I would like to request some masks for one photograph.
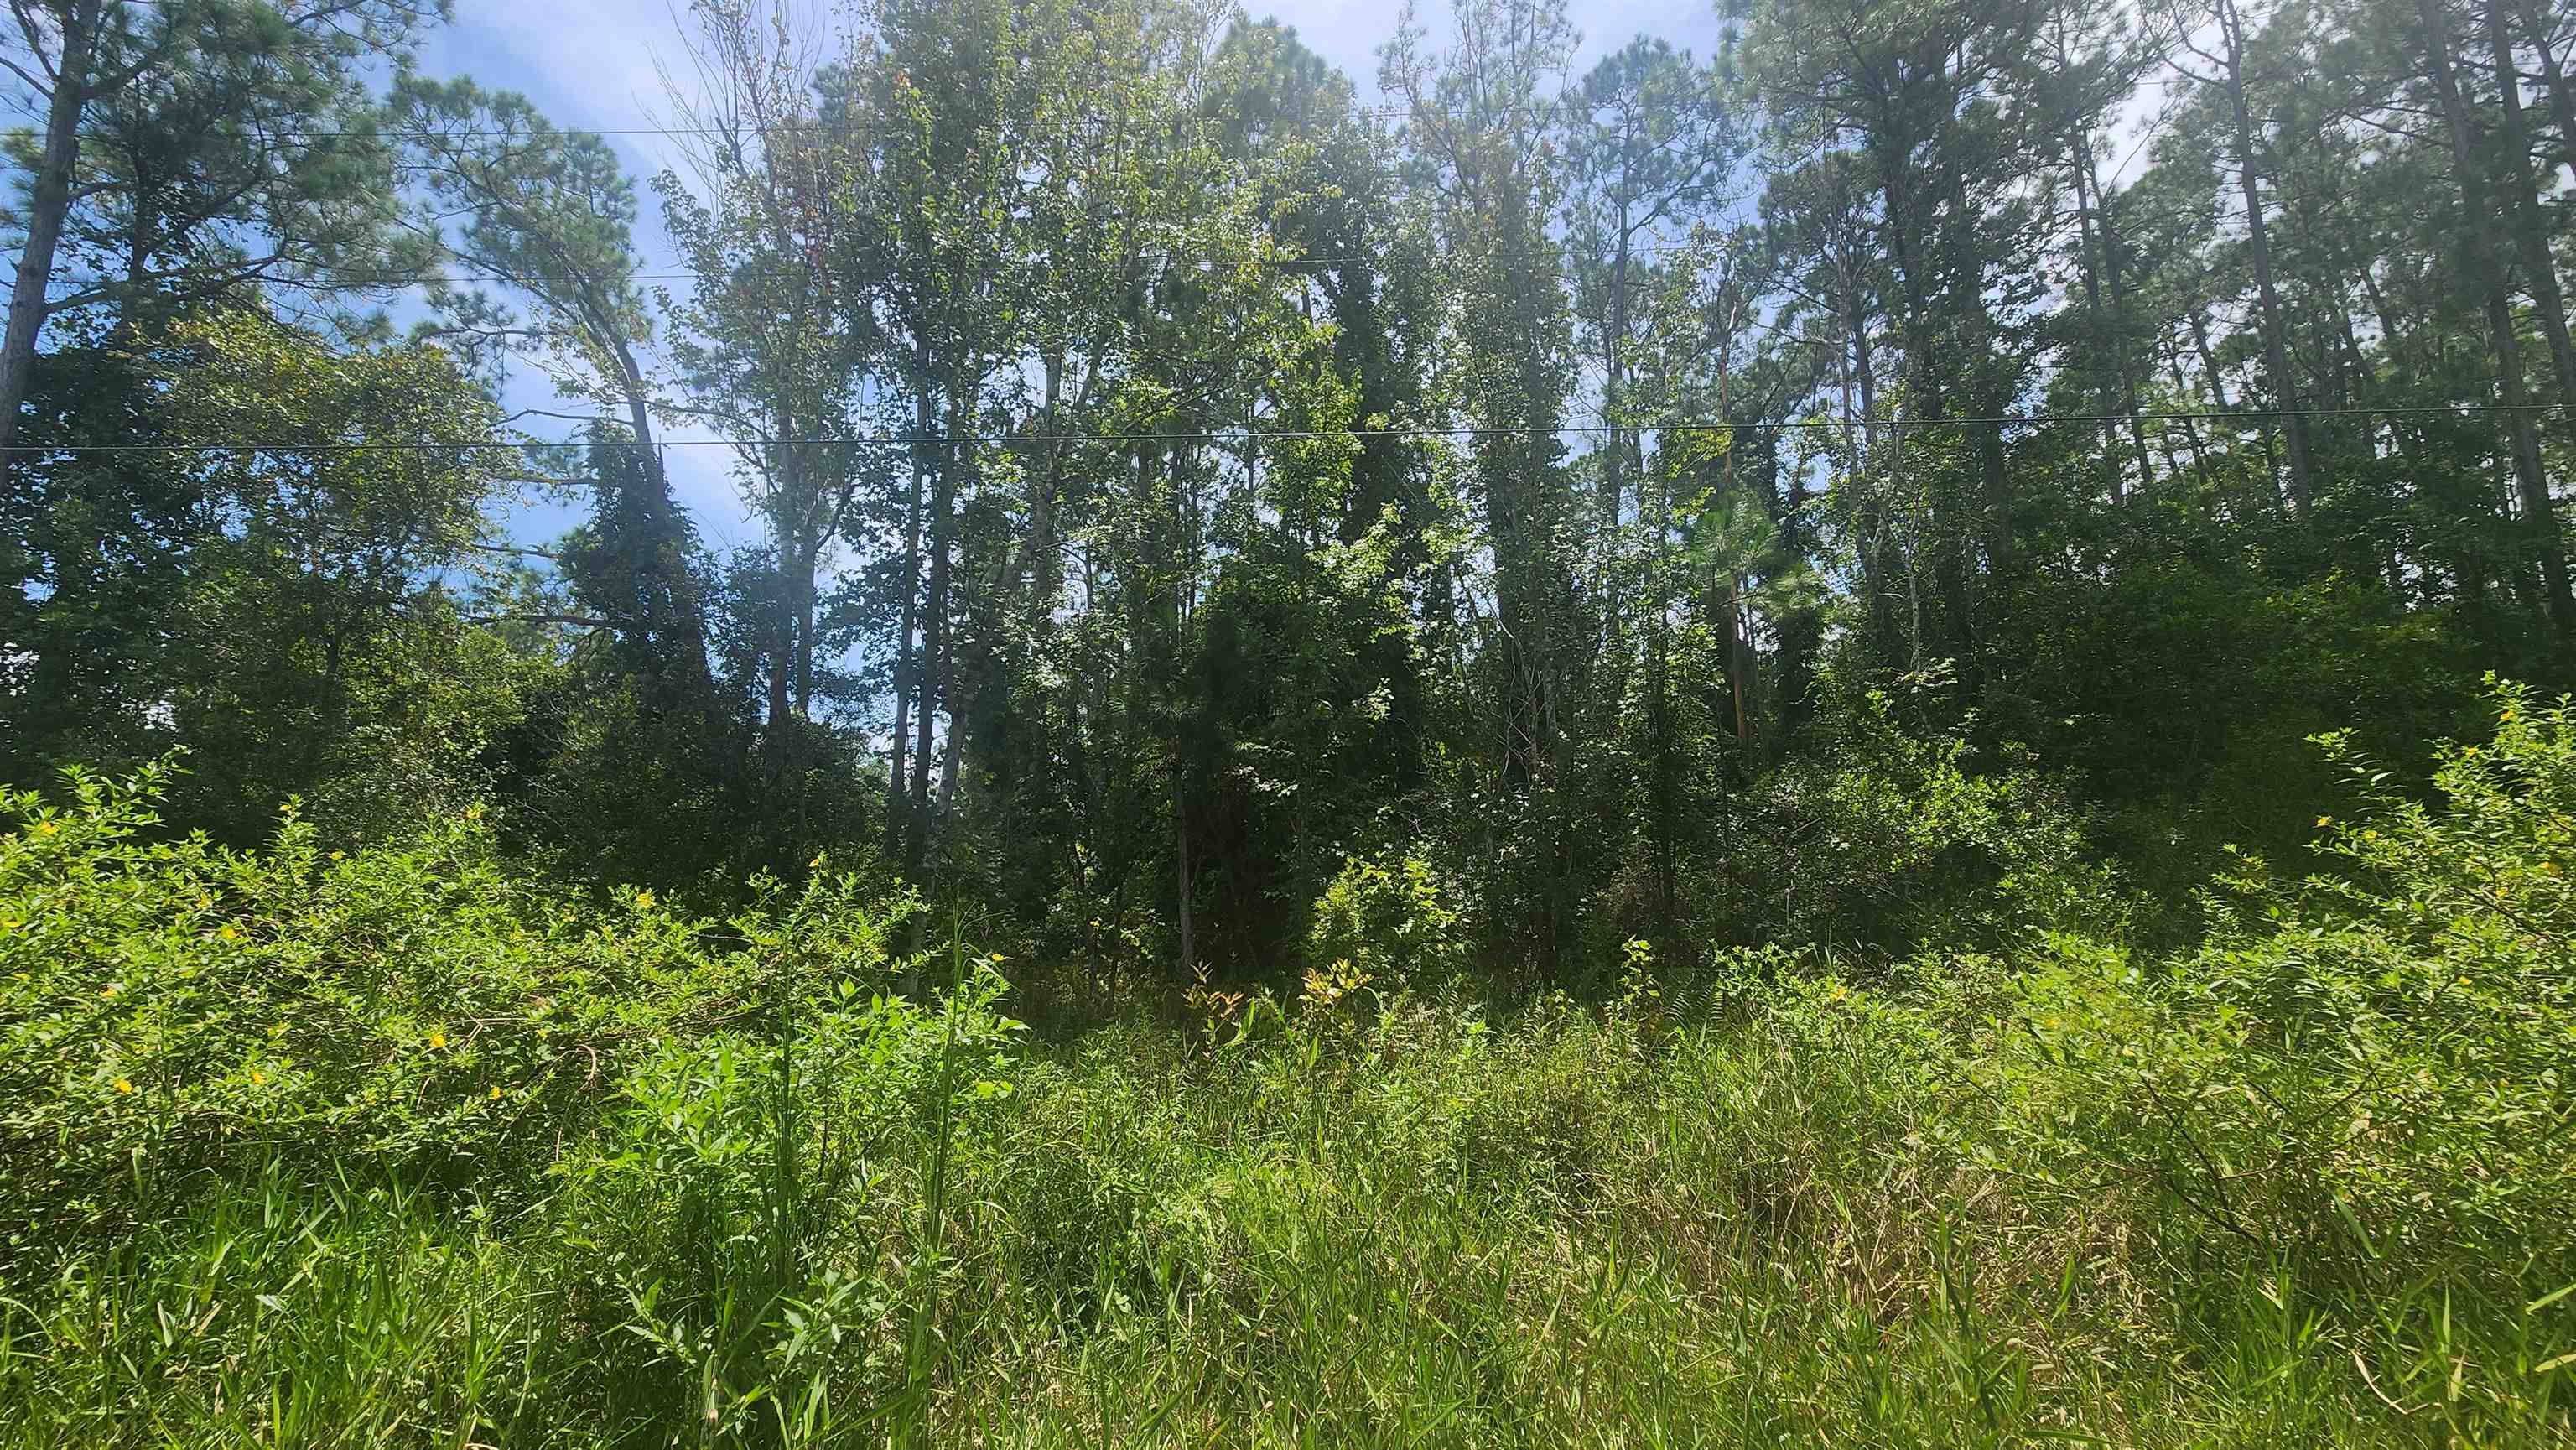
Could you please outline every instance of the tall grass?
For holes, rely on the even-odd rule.
[[[2156,1220],[2177,1206],[2035,1190],[1944,1148],[1924,1117],[1941,1099],[1901,1062],[1830,1051],[1752,1021],[1662,1032],[1562,1011],[1496,1030],[1461,1012],[1408,1007],[1225,1050],[1181,1030],[1130,1022],[1026,1062],[1006,1112],[962,1113],[953,1022],[907,1129],[902,1170],[874,1174],[860,1202],[776,1199],[725,1232],[755,1241],[726,1262],[768,1270],[726,1287],[672,1276],[620,1303],[599,1277],[648,1238],[650,1225],[603,1220],[578,1179],[516,1214],[347,1172],[270,1171],[204,1186],[185,1211],[10,1293],[0,1371],[0,1445],[1369,1445],[2565,1444],[2566,1303],[2495,1302],[2434,1282],[2364,1302],[2332,1280]],[[823,1125],[782,1105],[769,1121],[809,1149],[766,1159],[771,1185],[807,1194]]]
[[[1872,966],[1774,947],[1659,972],[1638,943],[1620,996],[1596,1008],[1548,995],[1504,1013],[1371,983],[1393,954],[1316,970],[1296,1005],[1200,987],[1185,1025],[1136,1004],[1082,1035],[1032,1048],[1000,1009],[1007,985],[952,921],[944,963],[894,949],[913,910],[823,870],[721,924],[680,918],[639,891],[608,909],[531,898],[462,824],[416,844],[327,861],[291,830],[265,858],[146,842],[133,804],[102,785],[0,845],[0,961],[0,1373],[0,1446],[547,1447],[1702,1445],[2540,1446],[2576,1443],[2576,1176],[2565,1150],[2576,1036],[2567,968],[2576,723],[2563,706],[2531,726],[2517,696],[2494,748],[2445,765],[2450,814],[2397,805],[2343,839],[2351,875],[2265,890],[2191,954],[2143,963],[2115,943],[2039,937],[2010,960],[1939,952]]]

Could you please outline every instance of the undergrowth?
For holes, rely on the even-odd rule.
[[[1407,971],[1403,896],[1337,917],[1297,1001],[1203,983],[1180,1021],[1141,1011],[1075,1038],[1035,1043],[1006,1015],[1010,964],[953,921],[914,954],[918,909],[828,867],[723,921],[684,917],[637,891],[586,904],[519,885],[478,818],[335,860],[294,826],[254,855],[151,836],[152,779],[76,781],[64,806],[19,796],[0,850],[0,1213],[0,1444],[364,1446],[1700,1444],[2533,1445],[2567,1443],[2576,1355],[2575,981],[2567,941],[2576,923],[2576,721],[2504,688],[2493,740],[2445,755],[2437,804],[2381,797],[2360,820],[2317,823],[2333,873],[2281,882],[2250,858],[2211,894],[2207,941],[2161,957],[2077,933],[1883,961],[1780,946],[1664,963],[1639,941],[1610,1000],[1479,1004],[1466,974]]]

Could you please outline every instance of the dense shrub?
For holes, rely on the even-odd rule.
[[[2131,908],[2110,867],[2088,844],[2081,817],[2061,787],[2012,751],[1994,751],[1981,759],[1961,734],[1907,729],[1888,694],[1869,690],[1834,725],[1830,747],[1795,759],[1760,780],[1733,809],[1741,816],[1712,872],[1719,912],[1709,931],[1720,940],[1810,942],[1899,955],[1925,944],[1992,948],[2022,940],[2037,927],[2116,930]]]
[[[1424,986],[1438,983],[1460,970],[1470,959],[1473,937],[1459,893],[1425,858],[1405,856],[1348,860],[1315,903],[1305,949],[1309,969],[1325,972],[1347,969],[1367,978]]]
[[[152,807],[172,772],[164,763],[119,780],[73,773],[60,808],[29,792],[0,801],[18,827],[0,838],[0,1209],[13,1249],[82,1228],[121,1230],[204,1180],[282,1155],[311,1162],[356,1155],[376,1170],[507,1194],[533,1191],[539,1174],[609,1115],[680,1131],[663,1110],[681,1096],[738,1135],[747,1099],[720,1093],[722,1061],[760,1070],[785,1022],[798,1045],[800,1081],[849,1133],[907,1111],[941,1039],[938,1015],[899,1000],[890,929],[914,908],[874,909],[851,877],[819,871],[799,890],[761,882],[753,907],[724,922],[684,916],[636,889],[603,906],[530,885],[498,855],[483,810],[472,805],[407,839],[353,852],[325,851],[290,809],[270,849],[246,852],[158,833]],[[1001,1031],[987,990],[967,1002],[968,1045],[989,1050]]]
[[[2321,739],[2370,805],[2361,820],[2317,820],[2327,870],[2294,883],[2270,880],[2252,858],[2214,914],[2219,927],[2203,947],[2163,963],[2136,963],[2115,950],[2062,938],[2023,975],[2023,1049],[1994,1064],[2039,1111],[2028,1120],[2119,1176],[2152,1175],[2182,1197],[2218,1234],[2331,1261],[2372,1278],[2430,1273],[2495,1281],[2576,1274],[2576,942],[2576,716],[2514,687],[2496,688],[2493,740],[2440,750],[2435,805],[2400,796],[2337,735]]]
[[[1298,1001],[1202,989],[1186,1026],[1130,1017],[1023,1061],[992,958],[899,953],[913,907],[826,869],[721,923],[677,917],[642,892],[597,907],[514,886],[475,817],[335,861],[293,822],[260,854],[151,837],[152,780],[75,782],[65,810],[13,797],[21,828],[0,843],[9,978],[8,1204],[57,1248],[0,1306],[0,1437],[134,1443],[151,1418],[318,1439],[355,1424],[372,1443],[542,1443],[864,1444],[899,1434],[1024,1443],[1564,1443],[1598,1428],[1605,1403],[1648,1434],[1711,1426],[1744,1443],[2563,1443],[2576,1310],[2570,1090],[2576,711],[2499,688],[2493,739],[2443,750],[2437,800],[2406,798],[2330,739],[2370,809],[2316,826],[2331,872],[2276,882],[2252,858],[2211,904],[2205,944],[2150,952],[2069,906],[2097,887],[2058,818],[1999,799],[1940,746],[1917,774],[1839,783],[1851,819],[1901,832],[1892,798],[1948,800],[1983,862],[1906,909],[1965,941],[1898,957],[1791,941],[1686,958],[1632,941],[1619,994],[1599,1005],[1543,992],[1496,1012],[1469,971],[1411,990],[1458,933],[1435,875],[1385,863],[1347,868],[1319,917],[1317,970]],[[295,1327],[373,1324],[369,1341]]]
[[[2319,738],[2368,806],[2358,820],[2317,819],[2323,872],[2281,882],[2250,855],[2205,909],[2215,928],[2200,946],[2156,955],[2074,927],[2032,932],[2005,955],[1921,953],[1886,969],[1856,970],[1813,948],[1720,952],[1715,976],[1667,983],[1665,997],[1746,1007],[1766,1033],[1819,1060],[1867,1056],[1881,1084],[1915,1083],[1920,1148],[2154,1225],[2171,1220],[2174,1242],[2256,1264],[2287,1258],[2371,1292],[2436,1281],[2507,1298],[2539,1298],[2576,1274],[2576,956],[2576,715],[2500,685],[2491,741],[2441,749],[2432,802],[2400,794],[2339,735]]]

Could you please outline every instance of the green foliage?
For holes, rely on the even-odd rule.
[[[1459,894],[1432,864],[1415,854],[1375,860],[1349,859],[1316,901],[1304,951],[1311,969],[1353,968],[1367,976],[1419,988],[1434,987],[1455,976],[1469,961],[1475,935]]]
[[[795,1039],[823,1112],[851,1134],[918,1086],[938,1021],[897,1002],[894,930],[909,908],[870,912],[856,876],[819,870],[799,889],[757,882],[753,905],[724,923],[686,917],[634,889],[604,907],[574,903],[530,886],[504,863],[481,805],[432,823],[416,836],[353,852],[326,851],[291,810],[271,847],[249,853],[160,832],[152,809],[174,770],[161,763],[120,781],[74,773],[61,808],[27,792],[7,800],[18,827],[0,841],[0,1029],[6,1032],[6,1217],[12,1255],[130,1233],[204,1180],[273,1160],[303,1165],[354,1157],[411,1180],[516,1192],[619,1101],[638,1101],[719,1061],[768,1061],[743,1038],[803,1020]],[[962,1047],[989,1055],[994,987],[981,977],[959,1006]],[[729,1123],[745,1106],[710,1092],[702,1109]]]
[[[2565,1444],[2575,1354],[2575,705],[2475,679],[2493,669],[2564,689],[2576,619],[2552,477],[2576,377],[2551,226],[2576,121],[2550,6],[2346,0],[2215,19],[1927,0],[1750,0],[1707,63],[1643,36],[1576,81],[1577,19],[1560,0],[1462,0],[1441,48],[1409,10],[1380,54],[1382,109],[1281,26],[1178,0],[886,0],[824,51],[756,0],[692,4],[670,107],[686,160],[651,189],[688,286],[644,287],[645,202],[610,141],[412,53],[439,0],[24,0],[8,50],[45,129],[5,139],[28,178],[0,383],[0,780],[0,874],[0,1443],[633,1444]],[[708,556],[654,431],[681,421],[722,449],[760,538]],[[516,452],[593,506],[560,542],[518,538]],[[2180,59],[2150,150],[2099,156],[2104,132]],[[404,343],[353,305],[420,284],[433,312]],[[513,365],[586,407],[503,409]]]
[[[2576,915],[2566,876],[2576,869],[2576,724],[2565,700],[2542,705],[2523,687],[2498,686],[2491,697],[2498,724],[2488,744],[2446,746],[2436,776],[2440,807],[2388,793],[2388,774],[2353,757],[2344,736],[2323,738],[2369,806],[2356,821],[2319,820],[2329,871],[2292,884],[2273,883],[2250,860],[2206,945],[2155,967],[2079,941],[2062,941],[2018,982],[2029,1036],[1992,1066],[2001,1082],[2040,1083],[2030,1122],[2054,1143],[2081,1149],[2110,1175],[2157,1180],[2218,1231],[2375,1284],[2432,1277],[2551,1290],[2576,1274],[2565,1226],[2576,1213],[2576,1172],[2564,1143],[2576,1124],[2576,999],[2566,942]]]
[[[1756,785],[1743,833],[1759,847],[1732,851],[1719,862],[1729,915],[1712,924],[1736,936],[1849,946],[1901,954],[1923,944],[1997,947],[2018,944],[2038,930],[2078,928],[2116,934],[2128,909],[2114,871],[2095,851],[2065,790],[2016,753],[1974,751],[1962,734],[1905,729],[1892,696],[1872,689],[1828,725],[1829,744],[1793,760]]]
[[[479,806],[430,825],[416,838],[356,852],[322,851],[312,828],[290,812],[271,849],[250,853],[160,833],[152,808],[174,771],[161,763],[120,781],[74,773],[63,808],[28,792],[8,799],[17,826],[0,843],[0,953],[6,968],[8,1218],[15,1252],[86,1228],[120,1232],[164,1209],[203,1175],[235,1171],[267,1154],[365,1153],[404,1170],[448,1179],[506,1175],[584,1115],[627,1044],[725,1007],[731,973],[699,946],[692,923],[646,906],[608,913],[570,910],[532,893],[495,858]]]

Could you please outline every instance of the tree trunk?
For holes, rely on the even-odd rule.
[[[2554,633],[2563,640],[2576,635],[2576,599],[2570,596],[2565,549],[2542,467],[2537,433],[2527,392],[2520,342],[2506,279],[2486,226],[2496,214],[2471,128],[2472,121],[2456,75],[2441,0],[2417,0],[2430,72],[2445,115],[2466,220],[2462,242],[2483,295],[2518,500],[2540,564],[2542,608]]]
[[[2187,417],[2181,420],[2199,484],[2204,493],[2214,491],[2215,483],[2208,456],[2196,420]],[[2178,397],[2188,395],[2187,377],[2181,361],[2180,347],[2167,337],[2162,347]]]
[[[7,477],[15,426],[30,383],[38,337],[47,316],[52,268],[69,208],[79,148],[79,129],[87,101],[102,0],[77,0],[63,12],[60,55],[47,111],[43,144],[29,198],[24,246],[14,277],[5,330],[0,339],[0,481]]]
[[[2576,101],[2558,56],[2550,45],[2548,6],[2525,0],[2516,9],[2540,63],[2540,71],[2557,129],[2557,164],[2576,168]]]
[[[2101,186],[2089,140],[2079,134],[2076,142],[2081,176],[2089,196],[2088,210],[2093,218],[2093,234],[2098,247],[2103,299],[2108,305],[2109,338],[2096,342],[2111,352],[2117,389],[2117,408],[2124,414],[2138,468],[2141,491],[2154,479],[2139,401],[2137,381],[2121,326],[2127,315],[2127,301],[2120,267],[2118,234],[2113,200]],[[2121,501],[2115,477],[2115,502]]]
[[[948,668],[948,622],[953,543],[956,450],[965,446],[952,437],[935,478],[928,527],[928,583],[922,611],[922,641],[915,671],[919,685],[910,799],[913,818],[908,839],[907,866],[916,875],[926,854],[934,725]],[[948,389],[951,420],[962,412],[953,382]]]
[[[2571,341],[2564,296],[2551,254],[2548,222],[2542,213],[2543,203],[2529,164],[2529,140],[2502,0],[2486,0],[2485,23],[2501,97],[2503,177],[2519,256],[2550,352],[2561,427],[2576,437],[2576,344]]]
[[[1949,128],[1945,125],[1943,147],[1951,207],[1947,230],[1952,286],[1959,299],[1958,310],[1966,332],[1963,361],[1969,373],[1969,405],[1980,421],[1974,424],[1979,469],[1982,534],[1990,572],[2010,573],[2016,557],[2007,459],[2001,417],[2007,404],[1990,344],[1995,330],[1985,298],[1984,267],[1973,228],[1963,169],[1958,165]],[[1973,619],[1960,620],[1963,637],[1973,646],[1982,633]]]
[[[913,800],[906,770],[912,700],[920,672],[920,654],[916,644],[925,494],[931,467],[934,413],[926,341],[917,336],[914,350],[915,434],[911,447],[911,486],[906,505],[906,526],[902,553],[901,596],[893,673],[894,708],[889,781],[889,838],[908,843]]]
[[[2308,425],[2288,360],[2281,305],[2275,285],[2261,190],[2257,177],[2255,136],[2242,75],[2244,38],[2233,0],[2220,0],[2218,9],[2226,51],[2227,85],[2233,118],[2241,195],[2247,215],[2249,254],[2257,286],[2266,371],[2282,417],[2289,458],[2288,499],[2293,512],[2306,513],[2311,499],[2312,468]]]
[[[1052,620],[1061,587],[1054,509],[1062,484],[1063,460],[1061,398],[1064,361],[1061,347],[1051,349],[1044,361],[1045,374],[1043,415],[1049,436],[1046,446],[1046,466],[1037,478],[1030,505],[1029,541],[1027,555],[1031,578],[1026,617],[1031,639],[1044,636]]]
[[[1192,872],[1185,773],[1176,752],[1173,770],[1172,793],[1176,878],[1176,922],[1178,931],[1179,967],[1182,977],[1188,976],[1196,962],[1192,900]]]
[[[1623,197],[1611,273],[1612,289],[1604,347],[1604,420],[1609,429],[1601,495],[1604,537],[1604,582],[1606,594],[1614,544],[1624,492],[1625,437],[1620,413],[1624,363],[1623,348],[1627,318],[1627,273],[1630,249],[1625,203]]]

